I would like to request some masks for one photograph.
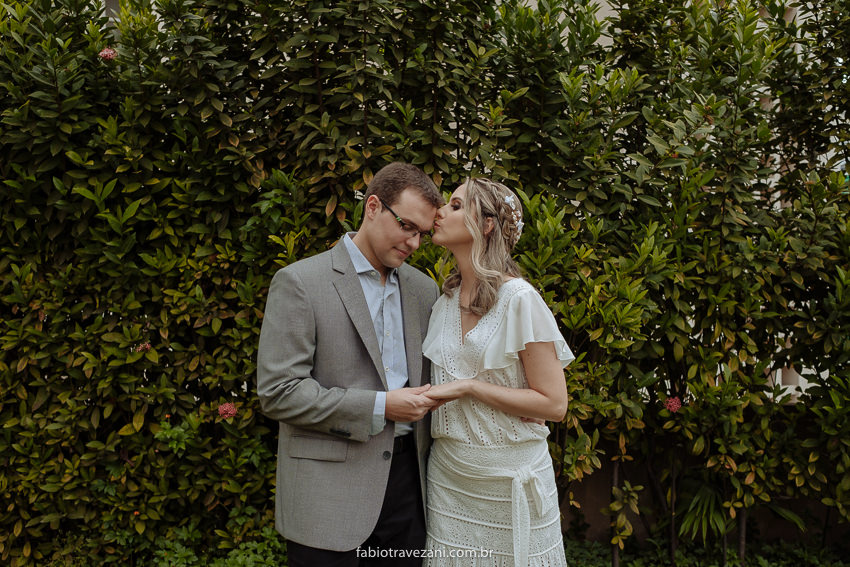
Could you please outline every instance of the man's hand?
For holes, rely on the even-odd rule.
[[[413,388],[409,387],[388,391],[386,398],[385,419],[398,422],[411,422],[420,420],[439,402],[423,394],[431,387],[430,383],[422,386]]]

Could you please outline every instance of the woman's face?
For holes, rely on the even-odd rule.
[[[465,223],[466,191],[466,185],[462,183],[454,192],[446,205],[438,209],[433,228],[432,242],[452,250],[460,246],[471,245],[473,238]]]

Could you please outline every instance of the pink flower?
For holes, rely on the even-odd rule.
[[[117,50],[107,47],[100,51],[98,55],[101,59],[106,60],[114,60],[117,55]]]
[[[142,343],[138,345],[135,349],[136,352],[145,352],[150,350],[152,345],[148,342],[144,343]]]
[[[219,405],[218,410],[219,415],[224,419],[228,419],[237,416],[237,410],[236,406],[230,402]]]
[[[676,396],[668,398],[665,402],[665,405],[668,410],[673,413],[676,413],[682,406],[681,400]]]

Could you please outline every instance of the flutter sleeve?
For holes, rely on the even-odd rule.
[[[560,331],[551,310],[536,290],[528,284],[510,298],[499,326],[485,349],[482,364],[483,369],[499,369],[512,365],[519,357],[519,352],[525,349],[527,344],[538,342],[552,342],[561,365],[565,367],[575,358]]]

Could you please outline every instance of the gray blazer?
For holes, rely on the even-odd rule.
[[[278,460],[276,482],[276,528],[285,538],[307,546],[338,551],[350,551],[364,542],[374,529],[379,516],[389,474],[393,444],[394,423],[389,421],[381,434],[370,437],[376,391],[388,389],[378,343],[363,291],[345,246],[340,243],[331,250],[287,266],[276,273],[270,286],[260,337],[257,368],[258,392],[262,413],[279,422]],[[398,268],[410,387],[419,386],[430,381],[430,367],[420,352],[433,304],[438,296],[438,287],[428,276],[405,264]],[[414,424],[423,502],[425,497],[424,475],[430,439],[430,426],[428,418]]]

